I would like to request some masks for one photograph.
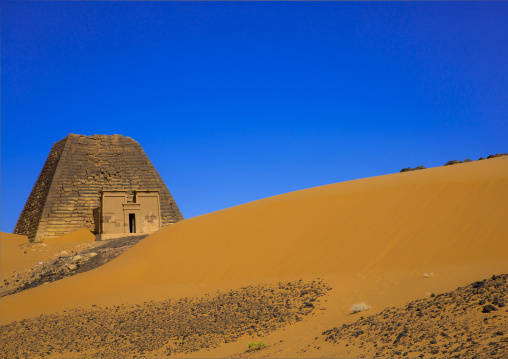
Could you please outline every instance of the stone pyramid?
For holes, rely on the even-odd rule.
[[[169,191],[155,168],[139,144],[131,138],[118,135],[97,135],[89,136],[71,134],[54,144],[16,224],[14,233],[28,236],[30,240],[38,241],[53,237],[64,235],[84,227],[98,234],[97,217],[94,213],[100,206],[102,191],[125,191],[127,202],[135,196],[135,191],[158,191],[160,210],[160,228],[184,219]]]

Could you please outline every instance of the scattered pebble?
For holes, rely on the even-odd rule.
[[[259,285],[197,298],[185,298],[160,302],[146,302],[142,305],[128,306],[116,306],[109,309],[97,308],[68,310],[60,315],[45,315],[2,326],[0,337],[2,344],[1,358],[45,356],[60,357],[70,357],[79,352],[87,353],[87,357],[101,358],[142,356],[147,357],[166,357],[170,355],[182,356],[204,349],[214,348],[226,342],[236,341],[245,334],[261,337],[272,331],[293,323],[312,312],[314,308],[304,306],[304,302],[309,302],[325,294],[327,286],[321,282],[307,282],[299,281],[274,285]]]
[[[503,305],[508,299],[508,275],[494,276],[487,280],[475,282],[468,286],[459,288],[454,291],[411,302],[403,308],[388,308],[377,314],[359,320],[354,323],[323,331],[324,340],[332,343],[347,342],[346,346],[350,345],[359,348],[364,344],[362,356],[375,358],[382,357],[410,357],[443,356],[453,358],[489,357],[494,358],[508,357],[508,339],[505,334],[508,329],[508,313],[498,310],[499,305]]]

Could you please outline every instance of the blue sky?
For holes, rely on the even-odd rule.
[[[474,158],[508,150],[508,21],[508,2],[50,2],[1,2],[1,230],[11,232],[53,143],[70,134],[120,134],[137,139],[158,170],[186,218],[291,191],[343,181],[398,172],[403,166],[439,166],[452,159]]]

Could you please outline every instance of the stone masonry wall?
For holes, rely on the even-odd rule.
[[[128,199],[132,199],[134,190],[158,190],[160,199],[161,228],[184,219],[167,187],[139,144],[131,138],[118,135],[98,135],[88,136],[71,134],[63,140],[55,144],[27,202],[16,227],[15,233],[28,235],[31,240],[36,240],[63,235],[78,229],[84,228],[94,231],[95,227],[93,211],[100,206],[100,190],[127,190]],[[40,180],[47,166],[48,174],[52,170],[54,174],[48,190],[44,191],[49,182]],[[60,153],[60,160],[50,162],[50,157],[57,155],[57,146]],[[40,213],[38,222],[34,213]],[[63,143],[62,149],[56,145]],[[32,196],[33,192],[42,195]]]
[[[51,150],[35,184],[23,209],[18,220],[13,233],[27,236],[31,239],[35,238],[39,224],[41,220],[43,211],[50,189],[51,184],[67,140],[67,137],[54,144]]]

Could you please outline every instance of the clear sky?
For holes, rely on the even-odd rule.
[[[139,142],[161,175],[183,213],[188,218],[278,194],[331,183],[398,172],[402,167],[439,166],[450,160],[482,157],[499,152],[508,152],[508,2],[94,2],[0,2],[1,33],[1,230],[11,232],[53,144],[69,134],[123,134]]]

